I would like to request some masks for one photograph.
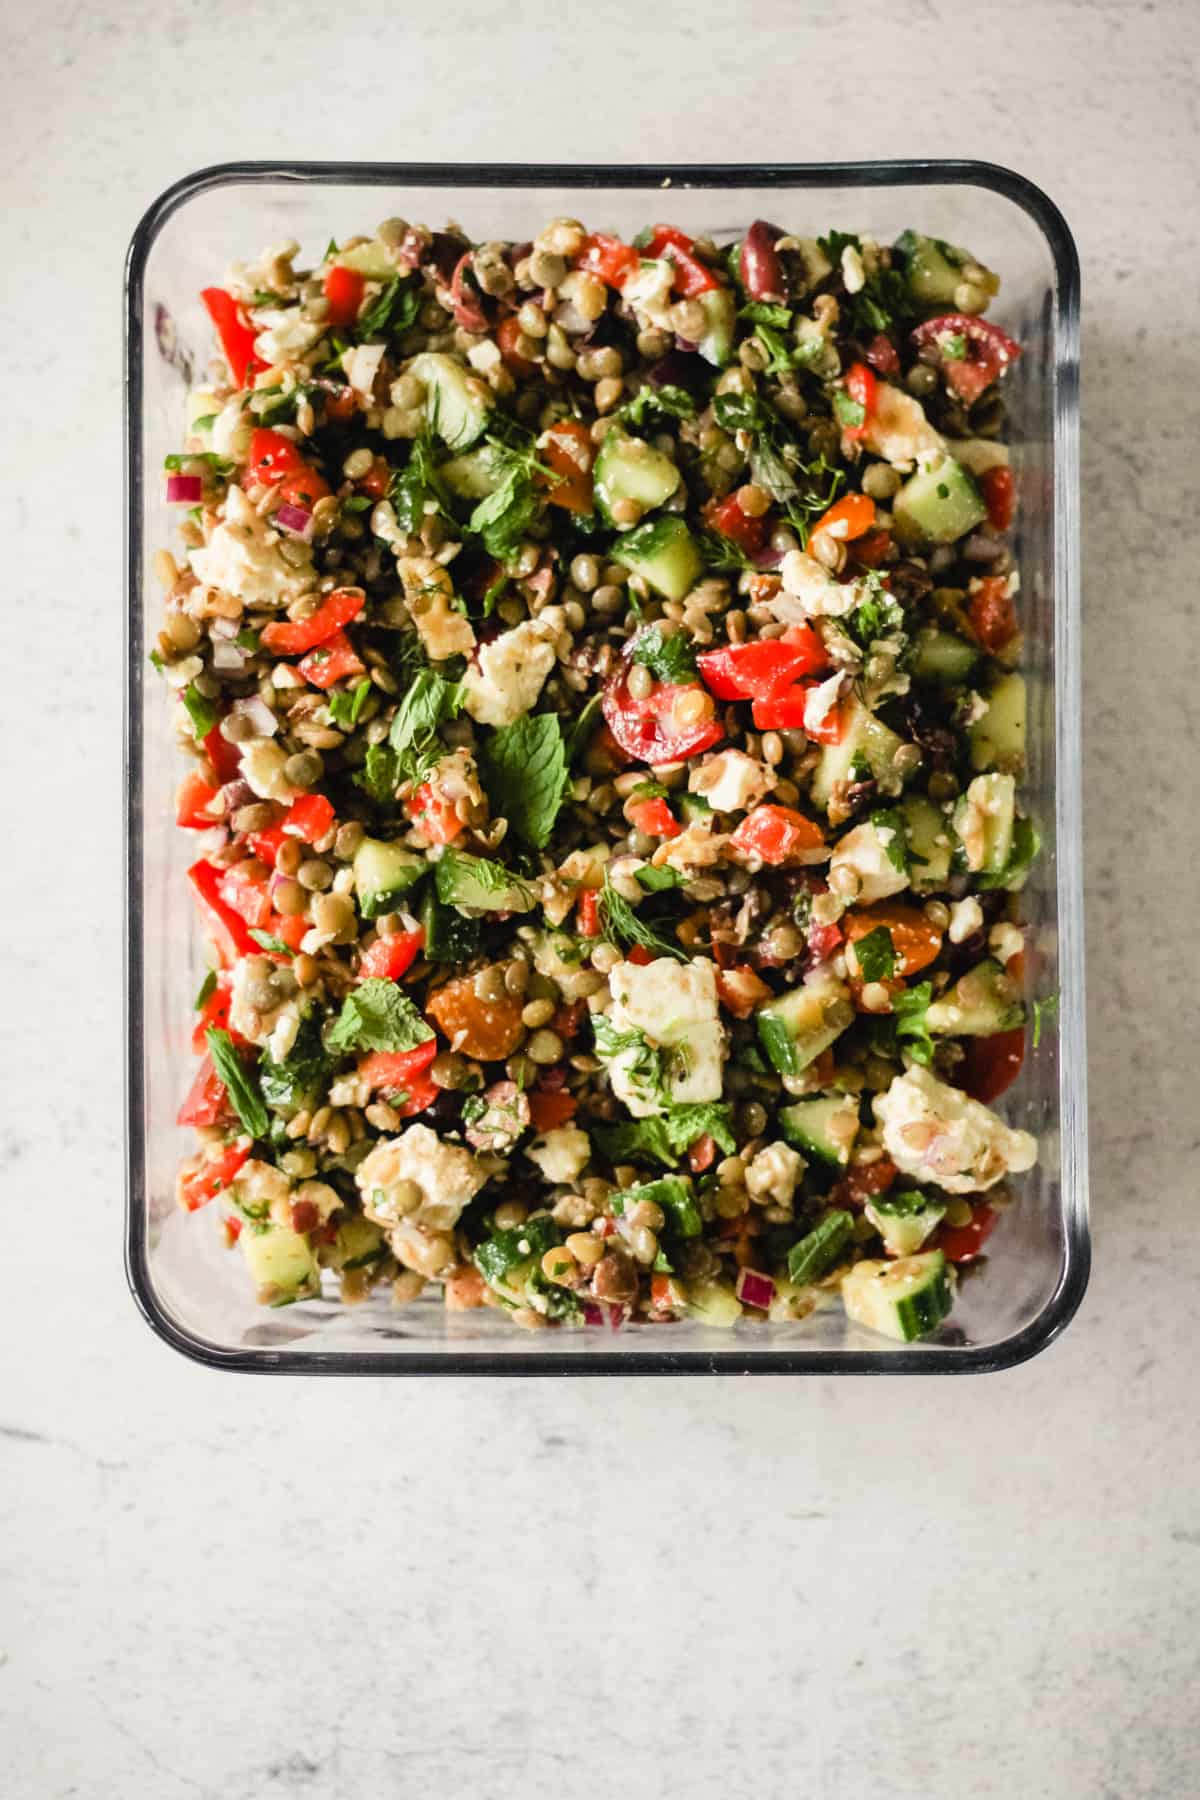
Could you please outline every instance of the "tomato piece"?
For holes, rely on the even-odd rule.
[[[483,1277],[473,1265],[466,1264],[458,1267],[444,1279],[443,1292],[444,1304],[448,1310],[472,1310],[483,1306],[488,1289]]]
[[[971,1222],[960,1227],[941,1226],[934,1240],[935,1247],[940,1248],[948,1261],[957,1264],[971,1261],[977,1256],[998,1221],[999,1215],[992,1207],[985,1204],[976,1207]]]
[[[688,1164],[693,1173],[702,1173],[711,1167],[715,1161],[717,1146],[712,1134],[704,1133],[694,1141],[687,1151]]]
[[[1012,471],[1008,466],[996,466],[984,472],[979,479],[979,484],[987,509],[989,522],[996,531],[1006,531],[1011,527],[1015,514],[1015,483]]]
[[[290,806],[281,823],[281,830],[287,836],[300,839],[311,845],[325,836],[335,823],[335,813],[331,802],[322,794],[304,794],[297,798]]]
[[[560,1127],[573,1118],[577,1109],[576,1097],[564,1090],[548,1090],[535,1088],[528,1093],[531,1122],[534,1132],[541,1133]]]
[[[247,1137],[226,1148],[215,1158],[209,1158],[202,1153],[191,1159],[180,1172],[177,1184],[177,1194],[182,1205],[189,1212],[197,1210],[212,1199],[230,1184],[251,1153],[252,1143]]]
[[[431,1037],[410,1050],[397,1052],[375,1051],[359,1060],[358,1073],[372,1089],[386,1091],[408,1089],[416,1078],[424,1073],[437,1055],[437,1039],[431,1032]]]
[[[883,333],[879,333],[872,340],[866,351],[866,361],[877,373],[894,380],[901,376],[901,364],[899,354],[891,339]]]
[[[511,313],[502,320],[496,331],[496,338],[503,362],[512,374],[521,379],[528,379],[536,373],[537,365],[535,361],[521,353],[517,347],[518,341],[523,335],[517,316]]]
[[[359,401],[355,390],[348,385],[333,389],[325,389],[323,396],[323,409],[326,422],[342,424],[347,423],[354,418],[359,410]]]
[[[380,936],[361,957],[357,971],[359,979],[381,978],[398,981],[414,963],[425,942],[424,929],[419,926],[412,931],[400,932],[390,936]]]
[[[230,1029],[229,1019],[231,1006],[231,976],[223,971],[218,977],[214,988],[198,1012],[192,1034],[191,1045],[194,1052],[199,1055],[205,1054],[207,1048],[206,1031],[211,1028],[228,1030],[235,1045],[241,1046],[244,1042],[240,1035]]]
[[[330,487],[321,475],[309,465],[305,468],[287,477],[279,483],[276,492],[279,503],[293,506],[310,512],[317,501],[330,493]]]
[[[279,851],[287,838],[281,823],[267,827],[264,831],[249,834],[246,840],[256,858],[271,867],[275,866]]]
[[[639,264],[640,256],[639,251],[613,235],[595,232],[587,238],[577,261],[577,267],[597,276],[609,286],[620,288]]]
[[[778,867],[795,859],[803,860],[805,854],[824,846],[824,833],[818,824],[793,808],[766,803],[754,808],[741,822],[731,837],[731,847],[737,854],[757,856],[763,863]]]
[[[670,246],[690,253],[694,247],[694,239],[677,227],[669,224],[656,224],[648,240],[642,248],[642,253],[648,258],[660,258]]]
[[[261,640],[263,646],[272,652],[300,656],[325,642],[361,614],[365,603],[365,594],[362,589],[344,588],[331,592],[312,614],[302,620],[274,621],[262,629]]]
[[[436,793],[429,783],[423,783],[408,799],[406,806],[413,823],[428,837],[431,843],[442,844],[453,841],[464,829],[464,822],[459,818],[454,804]]]
[[[310,465],[296,443],[290,438],[270,428],[259,427],[252,433],[246,473],[260,486],[275,486],[289,476],[305,472]]]
[[[247,387],[249,377],[266,368],[267,364],[256,354],[254,347],[256,334],[238,301],[224,289],[208,288],[201,291],[201,298],[217,331],[235,383],[240,388]]]
[[[1005,648],[1017,634],[1018,627],[1014,601],[1008,592],[1009,578],[1004,575],[982,578],[970,598],[968,610],[972,626],[982,646],[993,655]]]
[[[874,526],[876,517],[875,502],[863,493],[850,493],[834,503],[818,520],[811,530],[810,539],[821,532],[836,540],[846,542],[861,537]]]
[[[748,964],[733,964],[717,969],[715,980],[719,1001],[735,1018],[748,1019],[758,1006],[771,997],[771,989]]]
[[[850,441],[858,441],[865,437],[876,411],[878,394],[878,382],[873,370],[864,363],[854,363],[844,374],[844,388],[847,396],[862,408],[864,418],[856,425],[842,425],[842,437]]]
[[[599,897],[597,889],[584,888],[579,894],[577,901],[577,930],[579,937],[594,938],[600,935],[599,911],[598,907]]]
[[[852,944],[881,927],[889,931],[896,960],[894,973],[898,978],[907,979],[929,966],[941,952],[943,933],[927,919],[919,907],[884,902],[871,907],[854,909],[843,915],[842,923],[846,938]]]
[[[1007,1090],[1020,1074],[1025,1057],[1026,1039],[1024,1027],[1017,1027],[1009,1031],[985,1037],[962,1039],[965,1054],[955,1073],[955,1081],[967,1094],[987,1105]]]
[[[458,1051],[469,1057],[488,1062],[503,1060],[513,1054],[523,1035],[522,999],[506,994],[496,1000],[485,1000],[475,992],[475,976],[468,975],[451,980],[435,991],[427,1003],[427,1010],[437,1025]]]
[[[633,802],[628,806],[626,816],[634,827],[648,835],[668,839],[679,836],[682,829],[664,798],[657,797]]]
[[[942,349],[947,339],[965,339],[966,356],[952,358],[942,357],[942,370],[952,391],[968,406],[974,403],[986,389],[1002,376],[1014,360],[1021,355],[1021,347],[998,327],[983,318],[958,313],[939,316],[921,323],[911,334],[911,340],[918,349],[931,343]]]
[[[748,554],[753,554],[762,548],[766,540],[769,524],[768,516],[752,517],[744,512],[735,492],[722,499],[713,498],[703,508],[704,516],[713,529],[736,544]]]
[[[340,265],[336,265],[327,272],[324,282],[324,293],[328,306],[328,322],[334,329],[343,330],[353,324],[357,318],[365,289],[365,278],[361,273]]]
[[[225,967],[230,966],[242,956],[257,953],[258,947],[250,936],[246,922],[238,911],[227,902],[220,891],[224,872],[206,860],[202,859],[189,868],[188,875],[200,903],[213,940]]]
[[[218,884],[219,897],[251,927],[263,929],[272,915],[268,876],[251,861],[235,864],[222,872]]]
[[[592,472],[596,449],[588,429],[580,420],[564,419],[548,429],[538,442],[542,457],[554,477],[548,488],[547,501],[579,514],[591,514],[594,506]]]
[[[829,959],[843,943],[843,935],[840,926],[835,922],[822,923],[818,922],[810,922],[807,932],[807,968],[814,967]]]
[[[827,666],[828,657],[821,639],[809,625],[793,627],[784,639],[755,641],[700,653],[697,662],[702,679],[716,697],[725,700],[770,698],[791,687],[799,677]]]
[[[625,952],[625,960],[637,966],[647,966],[655,960],[653,953],[643,945],[634,944]]]
[[[850,559],[859,567],[877,569],[885,562],[892,543],[891,534],[885,529],[881,528],[869,531],[851,543],[848,547]]]
[[[176,805],[176,824],[182,828],[203,830],[211,828],[217,821],[211,813],[206,810],[216,796],[217,789],[205,782],[198,773],[190,773],[177,790]]]
[[[344,630],[339,629],[323,643],[303,657],[298,664],[299,670],[310,684],[324,691],[340,680],[361,677],[366,670]]]
[[[359,489],[368,496],[377,500],[386,497],[392,478],[392,470],[384,457],[378,455],[367,473],[358,483]]]
[[[236,779],[240,776],[241,756],[240,747],[224,738],[218,725],[213,726],[203,741],[203,749],[212,766],[219,786]]]
[[[853,1166],[835,1183],[828,1196],[828,1205],[833,1208],[863,1206],[867,1200],[888,1190],[896,1180],[898,1172],[895,1165],[885,1156],[876,1163]]]
[[[700,683],[657,684],[643,701],[634,698],[628,689],[628,661],[623,661],[609,678],[602,695],[602,715],[621,749],[636,760],[653,764],[688,759],[719,741],[724,734],[722,725],[713,717],[681,722],[677,709],[684,695],[696,693],[707,695]]]
[[[692,298],[718,288],[721,284],[715,272],[699,257],[691,251],[669,243],[665,248],[665,256],[673,264],[675,272],[673,288],[682,298]]]
[[[805,721],[807,696],[816,683],[805,681],[752,703],[753,724],[760,730],[804,730],[813,741],[834,744],[841,743],[846,723],[844,710],[840,704],[830,708],[819,722],[813,726]]]
[[[224,1084],[215,1069],[210,1056],[205,1054],[191,1086],[175,1118],[179,1125],[190,1124],[200,1126],[216,1124],[228,1110],[226,1092]]]
[[[303,915],[284,916],[274,913],[267,928],[271,935],[279,938],[293,951],[298,951],[310,927],[310,921]],[[273,958],[277,961],[282,962],[289,960],[275,953]]]

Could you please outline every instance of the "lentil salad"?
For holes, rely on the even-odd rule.
[[[179,793],[178,824],[210,835],[188,874],[218,955],[197,999],[198,1076],[178,1115],[201,1139],[178,1179],[185,1208],[220,1200],[262,1300],[279,1305],[315,1292],[327,1270],[350,1301],[385,1281],[402,1301],[439,1282],[448,1307],[499,1306],[525,1327],[802,1317],[838,1296],[858,1323],[908,1340],[940,1324],[1036,1145],[989,1110],[1024,1054],[1019,892],[1038,842],[1017,801],[1025,722],[1001,382],[1019,347],[982,316],[999,282],[965,251],[909,231],[891,248],[858,236],[793,237],[760,220],[727,249],[661,225],[629,244],[557,219],[531,245],[484,244],[391,220],[299,273],[288,243],[203,294],[223,349],[209,382],[191,393],[184,449],[168,460],[168,498],[187,508],[185,561],[159,553],[168,609],[155,660],[180,699],[180,737],[197,761]]]

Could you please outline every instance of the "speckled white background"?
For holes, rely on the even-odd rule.
[[[673,1793],[708,1800],[778,1795],[1173,1800],[1200,1793],[1196,1692],[1200,1586],[1197,1413],[1195,882],[1200,838],[1196,797],[1198,9],[1188,4],[894,1],[654,8],[460,5],[254,8],[221,0],[42,5],[8,10],[0,173],[7,272],[3,433],[5,822],[2,1172],[7,1250],[0,1413],[0,1789],[8,1800],[244,1800]],[[1086,759],[1096,1274],[1069,1335],[1034,1364],[1002,1377],[948,1382],[304,1383],[206,1374],[156,1343],[133,1311],[121,1273],[119,277],[126,240],[148,199],[191,167],[237,157],[764,160],[903,154],[970,154],[1012,164],[1048,188],[1075,227],[1085,273]]]

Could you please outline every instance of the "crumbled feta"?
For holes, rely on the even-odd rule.
[[[951,943],[960,944],[982,927],[985,920],[979,900],[972,895],[951,905],[950,918],[947,934]]]
[[[477,660],[470,665],[463,678],[465,710],[479,723],[495,727],[507,726],[534,707],[544,683],[555,664],[558,643],[562,629],[562,614],[555,608],[546,608],[538,617],[524,621],[479,647]]]
[[[202,672],[204,666],[202,658],[195,656],[187,656],[175,662],[165,664],[163,670],[164,679],[170,687],[180,691],[188,686],[195,676]]]
[[[483,338],[467,351],[467,361],[480,373],[485,375],[501,366],[502,356],[498,344],[490,338]]]
[[[549,1184],[564,1184],[573,1182],[587,1164],[590,1154],[590,1143],[587,1133],[579,1127],[569,1125],[549,1130],[526,1148],[525,1154],[535,1165]]]
[[[242,746],[241,763],[241,776],[260,798],[289,803],[302,792],[288,780],[284,772],[287,756],[286,750],[274,739],[261,738],[251,740]]]
[[[841,617],[853,611],[866,596],[860,581],[839,583],[824,565],[804,551],[794,550],[786,553],[780,568],[782,591],[768,602],[775,617],[786,623],[801,623],[809,618],[818,616]]]
[[[253,421],[243,410],[243,396],[239,394],[225,404],[216,415],[211,430],[211,444],[213,452],[222,457],[240,463],[248,455],[254,426]]]
[[[463,747],[440,758],[425,779],[435,798],[452,807],[462,800],[466,800],[474,806],[482,806],[485,800],[473,754]]]
[[[252,1220],[265,1223],[269,1217],[276,1224],[290,1226],[290,1203],[292,1195],[292,1184],[287,1175],[272,1164],[258,1159],[252,1159],[243,1164],[231,1186],[231,1196],[236,1206]]]
[[[869,822],[864,822],[847,833],[835,846],[830,861],[830,869],[848,868],[858,877],[860,887],[856,898],[859,904],[868,905],[903,891],[909,885],[907,872],[893,863],[888,853],[889,842],[895,835],[890,827],[877,827]]]
[[[489,1177],[468,1149],[443,1142],[426,1124],[409,1125],[398,1138],[381,1140],[357,1168],[355,1179],[363,1198],[363,1209],[367,1217],[389,1229],[402,1225],[436,1231],[450,1230],[457,1222],[463,1210]]]
[[[294,999],[284,1003],[275,1014],[267,1044],[267,1051],[272,1060],[277,1063],[284,1061],[290,1053],[295,1043],[301,1016],[299,999]]]
[[[938,1080],[924,1068],[915,1066],[893,1080],[887,1091],[874,1100],[874,1113],[881,1127],[884,1148],[901,1172],[955,1194],[987,1190],[1008,1174],[1032,1169],[1037,1158],[1037,1139],[1028,1132],[1010,1129],[986,1106]]]
[[[689,789],[707,799],[714,811],[728,813],[747,810],[760,801],[775,784],[776,777],[772,769],[741,751],[729,749],[710,757],[692,769],[689,779]]]
[[[700,957],[685,965],[666,957],[647,964],[618,963],[608,977],[614,1002],[607,1016],[616,1032],[638,1032],[651,1048],[672,1052],[663,1057],[663,1088],[666,1101],[673,1103],[717,1101],[721,1094],[725,1037],[720,1023],[714,963]],[[662,1113],[665,1104],[634,1073],[644,1053],[640,1044],[618,1052],[608,1063],[612,1089],[636,1118]]]
[[[773,1142],[760,1149],[747,1166],[745,1176],[746,1188],[752,1200],[785,1208],[790,1208],[798,1181],[806,1166],[805,1159],[795,1150],[783,1142]]]
[[[301,562],[295,567],[280,555],[278,535],[260,518],[239,486],[228,487],[222,517],[205,544],[188,553],[192,570],[203,585],[217,588],[241,600],[248,607],[278,607],[310,587],[314,579],[310,550],[299,539],[290,539]]]
[[[633,308],[641,321],[666,330],[672,330],[671,313],[671,293],[675,278],[675,266],[668,258],[642,259],[638,269],[626,279],[621,291],[621,299]]]
[[[991,928],[988,940],[988,946],[1001,965],[1005,965],[1024,950],[1024,937],[1019,927],[1008,921],[1000,921]]]
[[[830,714],[837,704],[845,681],[844,673],[838,672],[811,688],[806,695],[804,707],[804,729],[812,736],[817,736],[824,726]]]
[[[380,343],[355,347],[343,353],[342,367],[350,386],[368,400],[372,397],[375,382],[386,347]]]
[[[456,608],[453,582],[444,565],[427,556],[408,556],[401,553],[407,540],[397,529],[396,536],[390,539],[397,552],[397,570],[403,585],[405,602],[424,648],[432,660],[440,661],[456,655],[471,656],[476,644],[475,633],[467,617]]]
[[[669,840],[656,851],[652,860],[656,866],[666,865],[682,872],[716,866],[725,860],[730,839],[729,834],[716,832],[711,818],[703,817],[692,822],[674,839]]]
[[[881,381],[877,385],[876,403],[866,422],[863,442],[866,448],[898,468],[910,468],[920,460],[945,451],[945,441],[928,422],[919,401],[899,388]]]
[[[578,940],[564,931],[548,930],[537,934],[531,942],[534,966],[538,973],[553,981],[568,1002],[584,997],[594,989],[593,974],[589,966],[585,966]]]
[[[255,323],[259,328],[254,345],[256,355],[270,367],[300,358],[323,336],[327,328],[323,322],[306,318],[299,308],[260,309],[255,315]]]

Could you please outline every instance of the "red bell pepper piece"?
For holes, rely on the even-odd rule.
[[[989,653],[996,654],[1005,648],[1017,634],[1017,620],[1014,602],[1008,592],[1009,578],[1005,576],[983,577],[970,599],[968,610],[972,626],[981,644]]]
[[[627,817],[635,828],[650,836],[671,839],[679,835],[682,829],[664,798],[656,797],[633,802],[627,808]]]
[[[242,862],[222,871],[219,877],[217,890],[221,900],[251,928],[265,929],[272,915],[268,876],[264,873],[255,872],[252,862]]]
[[[211,935],[225,967],[229,967],[242,956],[257,953],[258,947],[250,936],[246,922],[238,911],[227,902],[220,891],[225,872],[203,858],[188,869],[188,876],[201,904]]]
[[[359,1062],[358,1071],[372,1089],[391,1094],[403,1091],[411,1101],[429,1088],[433,1091],[412,1110],[420,1110],[431,1102],[439,1091],[430,1080],[426,1072],[437,1054],[437,1039],[434,1035],[411,1050],[402,1052],[374,1051]]]
[[[324,293],[328,306],[328,321],[334,329],[343,330],[354,324],[360,308],[365,288],[365,278],[361,273],[340,265],[336,265],[327,272],[324,282]]]
[[[217,331],[235,383],[240,388],[247,386],[249,377],[268,366],[254,351],[255,331],[246,319],[242,307],[231,294],[221,288],[206,288],[200,296]]]
[[[518,340],[524,335],[516,314],[510,314],[501,321],[496,331],[496,338],[503,362],[512,374],[520,379],[528,379],[536,373],[537,363],[519,351]]]
[[[231,1001],[231,977],[224,972],[217,977],[215,986],[198,1012],[196,1024],[193,1029],[191,1044],[194,1052],[200,1055],[205,1054],[207,1047],[206,1033],[208,1029],[230,1029],[229,1024]],[[239,1035],[231,1030],[230,1035],[236,1045],[241,1045],[244,1041]]]
[[[411,931],[397,933],[391,936],[380,936],[361,957],[358,970],[359,979],[379,978],[397,981],[411,968],[424,944],[425,936],[423,928],[419,926]]]
[[[639,251],[611,234],[595,233],[588,237],[577,260],[577,267],[597,276],[609,286],[620,288],[639,265]]]
[[[203,747],[220,785],[238,778],[240,774],[241,752],[239,747],[224,738],[217,723],[203,739]]]
[[[882,566],[886,559],[892,543],[891,533],[885,529],[881,528],[869,531],[851,543],[848,548],[853,564],[861,568],[876,569]]]
[[[711,1134],[704,1133],[695,1140],[689,1148],[687,1154],[689,1166],[692,1172],[697,1174],[702,1173],[712,1166],[716,1157],[716,1143]]]
[[[823,642],[811,627],[802,625],[794,628],[784,639],[754,641],[700,653],[696,661],[706,686],[718,699],[729,700],[769,698],[788,689],[802,676],[826,668],[828,659]]]
[[[283,819],[281,827],[283,833],[312,845],[325,836],[335,823],[335,813],[332,804],[324,795],[306,793],[293,802]]]
[[[979,317],[963,314],[947,314],[923,322],[911,334],[912,343],[919,348],[932,343],[942,348],[948,339],[965,339],[966,356],[942,359],[942,368],[949,386],[966,405],[972,405],[988,387],[1002,376],[1013,361],[1021,355],[1021,347],[997,326]]]
[[[305,471],[310,465],[294,440],[270,428],[261,427],[253,430],[246,472],[258,486],[274,486],[290,476]]]
[[[736,853],[756,855],[763,863],[778,866],[824,845],[824,834],[820,826],[793,808],[767,803],[754,808],[731,835],[731,846]]]
[[[786,690],[753,703],[752,716],[755,726],[761,730],[803,730],[815,741],[832,744],[840,743],[845,730],[845,717],[841,705],[832,708],[817,726],[809,726],[805,720],[807,694],[816,683],[802,682]]]
[[[211,828],[217,821],[211,813],[206,810],[216,796],[217,789],[205,782],[198,773],[193,772],[186,777],[178,790],[176,802],[176,824],[182,828],[203,830]]]
[[[543,1133],[566,1124],[575,1114],[577,1107],[576,1097],[563,1089],[553,1090],[534,1088],[528,1095],[532,1128],[538,1133]]]
[[[577,935],[588,938],[594,938],[600,935],[599,909],[598,904],[599,899],[598,890],[585,887],[579,894],[577,901]]]
[[[361,589],[345,588],[331,592],[310,616],[296,621],[273,621],[262,630],[261,639],[263,646],[274,653],[300,656],[324,643],[360,615],[365,605],[365,594]]]
[[[425,783],[416,790],[406,803],[409,814],[415,825],[434,843],[441,844],[450,842],[462,832],[464,824],[457,814],[454,804],[436,794],[429,783]]]
[[[1025,1057],[1026,1041],[1024,1027],[1017,1027],[1012,1030],[990,1036],[963,1040],[964,1059],[956,1071],[955,1081],[969,1095],[985,1104],[989,1104],[1011,1086],[1021,1071]]]
[[[821,532],[840,542],[847,542],[861,537],[875,525],[876,513],[874,501],[866,494],[850,493],[834,503],[817,521],[811,530],[810,539]]]
[[[873,1197],[888,1190],[895,1182],[898,1172],[893,1162],[885,1156],[874,1164],[854,1166],[833,1185],[828,1197],[828,1205],[833,1208],[860,1208]],[[827,1085],[832,1076],[832,1052],[826,1052],[830,1059],[828,1069],[823,1070],[814,1065],[814,1078]]]
[[[866,352],[866,361],[877,373],[896,381],[901,375],[901,364],[898,352],[891,339],[879,332],[872,340]]]
[[[703,508],[704,516],[713,529],[736,544],[745,552],[752,555],[763,547],[769,527],[768,515],[753,517],[744,512],[735,492],[722,499],[712,499]]]
[[[301,659],[298,666],[307,681],[321,690],[327,690],[339,680],[357,678],[365,673],[365,667],[345,632],[339,629],[328,639]]]
[[[276,864],[279,851],[286,839],[282,822],[268,827],[263,831],[249,834],[248,841],[255,856],[261,861],[272,867]]]
[[[267,929],[270,935],[280,938],[292,951],[298,951],[304,938],[310,927],[310,922],[303,914],[286,916],[273,914]],[[288,960],[276,955],[277,962]]]
[[[1012,471],[1008,466],[996,466],[984,472],[978,481],[987,509],[989,522],[996,531],[1006,531],[1011,527],[1015,513],[1015,483]]]
[[[625,952],[625,960],[637,966],[647,966],[655,960],[653,953],[647,948],[640,944],[634,944]]]
[[[215,1071],[211,1058],[206,1054],[200,1065],[191,1087],[180,1107],[176,1119],[177,1124],[202,1126],[216,1124],[228,1110],[225,1086]]]
[[[227,1188],[250,1155],[253,1146],[250,1139],[244,1138],[227,1147],[215,1160],[200,1155],[193,1159],[186,1171],[181,1173],[177,1191],[182,1204],[189,1212],[197,1210]],[[240,1229],[241,1220],[229,1220],[226,1224],[236,1223]],[[238,1233],[234,1233],[231,1241],[235,1242]]]
[[[587,426],[578,420],[564,419],[548,429],[539,441],[542,459],[553,475],[546,496],[549,503],[579,514],[591,514],[594,506],[592,470],[596,449]]]
[[[971,1222],[960,1227],[941,1226],[934,1241],[936,1246],[941,1248],[947,1260],[956,1264],[972,1261],[979,1253],[998,1221],[999,1216],[993,1208],[987,1205],[976,1206]]]
[[[694,240],[678,228],[670,225],[658,225],[644,249],[644,254],[649,258],[667,257],[675,266],[674,288],[681,296],[688,298],[713,289],[720,285],[716,276],[694,252]]]
[[[384,457],[378,455],[367,473],[358,483],[359,489],[373,499],[381,499],[385,497],[391,484],[392,470]]]
[[[878,394],[878,381],[872,369],[864,363],[854,363],[844,374],[844,388],[847,395],[862,408],[864,418],[856,425],[842,425],[842,438],[857,442],[865,437],[876,411]]]

